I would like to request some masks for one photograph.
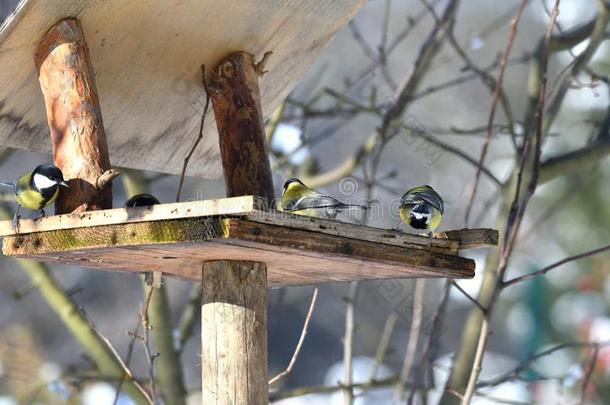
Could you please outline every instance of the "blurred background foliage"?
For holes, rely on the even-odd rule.
[[[326,183],[319,178],[359,152],[360,145],[379,127],[379,118],[352,104],[383,106],[411,70],[419,50],[435,23],[420,0],[370,0],[337,36],[282,107],[271,116],[268,128],[275,185],[279,196],[284,179],[296,175],[318,182],[322,190],[352,202],[368,197],[382,201],[367,223],[377,227],[397,227],[396,200],[406,189],[419,184],[432,184],[446,200],[446,214],[441,230],[462,228],[476,167],[442,147],[405,133],[390,139],[380,155],[374,180],[360,165],[347,176]],[[504,290],[495,309],[480,381],[484,383],[510,376],[492,387],[480,387],[473,403],[578,403],[593,352],[590,346],[570,346],[533,361],[518,376],[509,374],[533,354],[565,342],[610,342],[610,253],[604,253],[567,264],[545,275]],[[13,259],[0,258],[0,404],[43,403],[113,404],[116,384],[93,376],[94,363]],[[527,211],[508,271],[509,277],[535,271],[557,260],[610,243],[610,159],[602,158],[540,186]],[[428,69],[403,122],[478,160],[491,102],[491,92],[446,42]],[[385,358],[374,376],[375,380],[395,376],[400,371],[411,325],[414,281],[408,280],[361,282],[355,302],[354,359],[354,383],[370,382],[374,358],[388,317],[397,317]],[[133,329],[143,298],[140,278],[134,275],[51,265],[51,272],[86,316],[124,358],[131,340],[126,332]],[[297,388],[336,385],[343,379],[343,345],[347,284],[322,285],[306,341],[294,370],[279,383],[274,397],[287,396]],[[610,45],[605,40],[594,55],[589,70],[574,79],[542,150],[545,159],[591,144],[608,118],[610,61]],[[482,69],[496,66],[505,46],[518,1],[462,0],[453,27],[456,39],[473,62]],[[548,24],[551,1],[530,0],[522,18],[503,85],[511,105],[517,137],[521,136],[526,105],[528,60]],[[270,376],[285,368],[293,352],[311,296],[312,286],[269,291],[269,348]],[[433,363],[435,386],[417,400],[435,405],[442,392],[472,304],[457,290],[451,289]],[[506,127],[507,117],[499,110],[485,166],[504,182],[514,162],[514,149]],[[584,403],[610,404],[610,347],[599,347]],[[495,227],[500,195],[495,184],[482,176],[469,226]],[[181,351],[184,382],[191,403],[198,403],[197,391],[200,386],[199,341],[196,331]],[[40,163],[49,162],[51,157],[18,150],[2,151],[0,180],[7,181]],[[596,16],[595,0],[562,0],[557,24],[563,29],[575,27]],[[423,309],[419,356],[445,287],[445,280],[427,281],[422,304]],[[192,284],[168,278],[165,287],[175,327],[189,302]],[[189,200],[224,196],[223,180],[210,181],[188,178],[182,195]],[[172,202],[179,179],[174,176],[140,173],[161,202]],[[372,389],[356,390],[356,405],[390,403],[393,381]],[[278,399],[281,404],[316,404],[343,403],[341,391]],[[549,89],[557,77],[584,47],[580,46],[550,56]],[[472,296],[478,295],[487,250],[466,253],[477,261],[477,277],[458,284]],[[394,48],[381,69],[372,59],[378,45],[390,43],[407,28],[408,33]],[[142,350],[136,349],[130,367],[138,379],[147,377],[147,362]],[[120,181],[114,183],[115,206],[121,206],[128,197]],[[1,0],[0,15],[5,18],[14,8],[15,0]],[[448,1],[431,1],[439,15]],[[116,403],[131,404],[127,395],[121,395]]]

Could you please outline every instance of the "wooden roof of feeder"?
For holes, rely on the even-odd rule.
[[[260,79],[263,114],[270,114],[289,93],[337,31],[356,13],[365,0],[255,1],[229,0],[185,0],[181,2],[104,0],[65,1],[61,0],[22,0],[0,29],[0,145],[44,153],[52,152],[44,105],[34,63],[34,55],[38,41],[59,19],[76,16],[81,22],[94,68],[112,165],[179,174],[183,159],[195,138],[204,99],[200,77],[200,65],[205,64],[211,70],[229,53],[240,50],[246,51],[260,58],[267,51],[274,52],[265,68],[270,72]],[[205,136],[189,165],[189,174],[205,178],[220,178],[222,173],[217,132],[212,111],[206,121]]]
[[[265,210],[265,203],[257,197],[245,196],[232,198],[157,205],[150,207],[105,210],[53,216],[34,220],[22,219],[18,236],[12,230],[10,221],[0,221],[0,235],[4,236],[3,251],[4,255],[30,258],[42,261],[121,271],[139,272],[158,271],[185,279],[200,280],[202,262],[212,260],[251,260],[267,262],[268,282],[271,287],[369,279],[423,277],[469,278],[474,276],[475,262],[459,256],[459,250],[497,245],[497,231],[486,229],[473,229],[447,232],[448,239],[431,238],[399,232]]]

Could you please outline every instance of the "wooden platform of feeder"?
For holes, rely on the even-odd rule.
[[[261,103],[264,115],[270,114],[295,86],[337,31],[356,13],[365,0],[253,1],[231,0],[186,0],[174,3],[161,0],[137,1],[109,0],[22,0],[0,29],[0,145],[44,153],[51,153],[45,109],[33,60],[38,40],[60,19],[68,17],[79,18],[89,49],[102,109],[112,165],[177,174],[196,136],[204,100],[199,67],[205,62],[208,73],[227,55],[236,51],[247,51],[260,60],[266,51],[273,51],[264,68],[268,73],[260,79]],[[217,132],[212,111],[206,120],[205,135],[189,166],[189,174],[203,178],[220,178],[222,174]]]
[[[461,249],[497,245],[497,232],[485,228],[447,232],[448,239],[434,238],[328,220],[305,217],[265,210],[264,203],[255,196],[241,197],[159,205],[150,207],[105,210],[45,217],[38,220],[21,220],[19,234],[15,234],[8,221],[0,222],[0,234],[4,236],[3,253],[8,256],[26,257],[42,261],[121,271],[140,272],[158,271],[185,279],[200,280],[202,263],[211,260],[253,260],[267,263],[268,283],[272,287],[370,279],[418,277],[438,277],[469,278],[474,276],[474,260],[458,256]]]

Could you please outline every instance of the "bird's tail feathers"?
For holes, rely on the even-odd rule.
[[[370,205],[353,204],[349,204],[341,203],[342,204],[338,207],[336,207],[340,209],[345,208],[358,208],[362,209],[367,210],[371,208]]]
[[[0,182],[0,186],[7,188],[13,189],[14,187],[13,183],[8,183]]]

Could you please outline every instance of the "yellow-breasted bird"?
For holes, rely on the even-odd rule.
[[[54,202],[59,194],[59,186],[69,187],[63,177],[61,170],[53,165],[39,165],[30,173],[22,175],[11,183],[0,183],[0,185],[11,188],[15,196],[18,206],[13,221],[13,227],[15,230],[18,226],[20,208],[22,207],[31,210],[40,210],[41,216],[45,216],[44,207]]]
[[[444,211],[444,202],[440,195],[431,187],[427,185],[415,187],[409,190],[402,196],[400,206],[400,216],[403,222],[408,224],[415,229],[429,230],[430,234],[440,225]]]
[[[281,211],[288,212],[299,215],[315,217],[323,217],[334,218],[339,211],[351,208],[356,208],[367,209],[367,206],[355,204],[345,204],[334,198],[310,188],[304,184],[297,178],[291,178],[285,182],[281,199],[276,208]]]

